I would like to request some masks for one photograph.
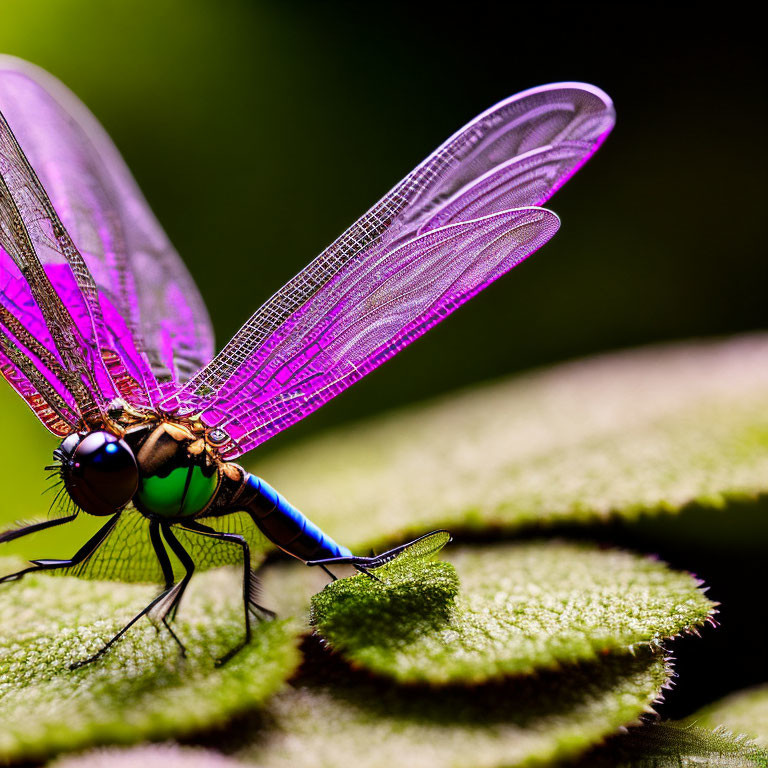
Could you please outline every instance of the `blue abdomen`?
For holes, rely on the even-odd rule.
[[[292,556],[305,561],[335,557],[345,557],[353,555],[350,550],[338,544],[266,482],[255,475],[248,474],[246,481],[248,489],[251,493],[243,504],[245,511],[249,512],[260,529],[272,542]]]

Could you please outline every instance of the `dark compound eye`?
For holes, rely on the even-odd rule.
[[[60,447],[65,485],[72,499],[86,512],[93,515],[113,515],[130,501],[138,488],[138,468],[133,452],[125,441],[105,431],[87,433],[75,443],[70,435]]]

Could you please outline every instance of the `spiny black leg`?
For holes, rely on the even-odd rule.
[[[330,570],[326,565],[322,564],[320,564],[320,566],[326,573],[331,579],[332,581],[336,581],[337,577]]]
[[[223,664],[251,641],[250,610],[251,606],[270,618],[276,616],[273,612],[256,603],[253,593],[252,573],[250,566],[250,547],[242,535],[221,532],[191,520],[188,524],[184,522],[183,527],[188,530],[208,537],[235,544],[241,547],[243,552],[243,594],[245,629],[245,637],[243,641],[217,661],[217,664]]]
[[[195,570],[195,563],[172,532],[171,526],[166,524],[162,528],[162,532],[165,539],[182,564],[185,570],[185,574],[181,581],[175,588],[175,593],[168,608],[164,610],[162,617],[165,625],[168,626],[168,617],[171,621],[175,616],[182,598]]]
[[[169,590],[173,586],[174,580],[174,575],[170,559],[162,543],[159,528],[159,522],[153,519],[149,524],[149,534],[152,545],[161,567],[165,583],[165,590]]]
[[[237,534],[224,533],[194,521],[191,521],[183,526],[189,530],[204,536],[232,543],[241,547],[243,554],[243,595],[246,643],[250,640],[251,633],[249,608],[251,595],[250,547],[244,538]]]
[[[171,605],[169,609],[163,610],[160,619],[163,625],[176,643],[182,656],[186,658],[186,649],[171,625],[171,621],[175,618],[175,614],[181,598],[179,594],[178,600],[172,588],[168,593],[171,597]],[[175,589],[182,591],[185,586],[181,581]],[[169,611],[173,611],[173,615],[169,618]]]
[[[149,526],[149,534],[153,549],[157,557],[163,573],[165,584],[165,595],[169,594],[174,584],[174,578],[173,569],[169,558],[161,539],[158,520],[151,520]],[[178,646],[182,655],[186,655],[186,649],[167,620],[167,616],[163,615],[160,620]]]
[[[380,583],[385,583],[367,568],[359,564],[353,564],[353,566],[358,572],[362,573],[368,577]]]
[[[27,525],[20,528],[12,529],[0,533],[0,543],[9,542],[27,535],[43,530],[70,522],[76,518],[78,513],[74,513],[60,518]]]
[[[174,586],[172,567],[159,535],[159,530],[150,523],[150,539],[153,545],[166,581],[166,588],[138,613],[115,635],[97,652],[88,658],[70,665],[70,669],[75,669],[86,665],[95,661],[105,654],[139,619],[146,615],[172,593],[182,592],[191,577],[191,572],[186,573],[185,580]],[[186,567],[188,561],[194,571],[194,565],[188,555],[178,544],[175,538],[171,535],[172,541],[180,547],[181,556],[169,539],[169,543]],[[185,651],[183,644],[164,620],[163,622],[173,638],[179,646],[183,655]],[[174,601],[181,596],[174,594]],[[167,529],[162,532],[167,536]]]
[[[19,580],[28,573],[66,568],[75,566],[83,562],[94,553],[96,549],[100,546],[114,527],[120,516],[118,512],[84,544],[70,560],[32,560],[33,565],[15,573],[0,578],[0,583]]]
[[[147,613],[168,594],[171,590],[164,590],[164,591],[154,599],[132,619],[97,652],[90,657],[84,660],[70,664],[70,669],[73,670],[79,668],[95,661],[105,654],[115,642],[119,640],[125,632],[143,616]]]

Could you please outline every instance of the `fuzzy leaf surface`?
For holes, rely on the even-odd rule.
[[[768,462],[768,335],[760,334],[723,341],[696,342],[647,348],[581,360],[478,387],[329,432],[264,458],[253,468],[339,541],[362,552],[383,542],[402,541],[434,528],[471,531],[504,530],[558,523],[593,523],[616,517],[633,520],[644,513],[674,513],[696,505],[710,509],[736,504],[763,504]]]
[[[747,735],[763,746],[768,748],[768,684],[734,693],[704,708],[689,718],[689,723],[711,728],[723,727],[732,732]]]
[[[180,747],[174,744],[157,744],[124,749],[112,748],[92,750],[83,754],[63,757],[48,764],[47,768],[136,768],[140,766],[144,768],[242,768],[245,764],[207,749],[188,747]]]
[[[166,631],[158,632],[143,618],[99,661],[71,672],[68,665],[92,655],[157,593],[153,587],[36,576],[0,586],[0,736],[0,761],[40,759],[58,752],[102,744],[128,744],[147,739],[174,737],[223,723],[241,711],[262,704],[292,673],[299,661],[295,629],[285,621],[266,622],[255,625],[253,642],[220,668],[214,662],[241,639],[243,630],[237,574],[222,570],[194,577],[174,627],[188,650],[184,660]],[[4,574],[13,570],[13,562],[1,560]]]
[[[610,655],[590,663],[530,677],[480,685],[470,688],[449,686],[437,692],[429,686],[394,687],[387,681],[354,674],[329,662],[300,677],[291,689],[274,697],[261,728],[241,724],[237,731],[250,734],[235,756],[259,768],[334,768],[354,762],[355,768],[391,768],[397,764],[415,768],[458,767],[488,768],[541,765],[578,754],[621,726],[638,721],[639,715],[650,710],[668,676],[663,657],[644,648],[635,655]]]
[[[715,610],[691,575],[673,571],[661,562],[619,551],[602,550],[590,545],[535,543],[445,549],[449,562],[414,563],[408,567],[375,570],[384,583],[359,575],[331,583],[312,599],[312,617],[318,633],[350,663],[403,682],[474,683],[511,675],[526,675],[556,666],[598,659],[601,655],[641,645],[653,645],[704,623]]]
[[[699,768],[765,768],[768,764],[768,751],[745,736],[735,735],[724,729],[712,730],[694,725],[688,725],[678,722],[669,722],[645,725],[610,739],[607,744],[586,755],[572,768],[679,768],[689,766]]]

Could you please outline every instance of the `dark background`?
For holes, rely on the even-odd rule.
[[[549,204],[563,219],[561,232],[544,250],[393,361],[274,443],[278,445],[336,423],[493,376],[603,350],[675,338],[736,332],[766,326],[765,150],[766,100],[765,62],[759,26],[736,3],[711,16],[701,9],[623,4],[527,4],[414,6],[394,3],[272,3],[139,0],[132,2],[5,2],[0,9],[0,50],[30,59],[58,76],[86,102],[111,134],[202,290],[222,344],[255,308],[458,127],[501,98],[540,83],[578,79],[598,84],[615,99],[618,127],[598,155]],[[681,715],[729,690],[768,678],[766,622],[742,604],[749,589],[765,588],[762,564],[728,553],[690,547],[640,532],[616,532],[626,545],[660,553],[676,566],[694,570],[713,585],[710,595],[727,603],[731,618],[722,629],[680,649],[681,684],[666,703],[666,714]]]

